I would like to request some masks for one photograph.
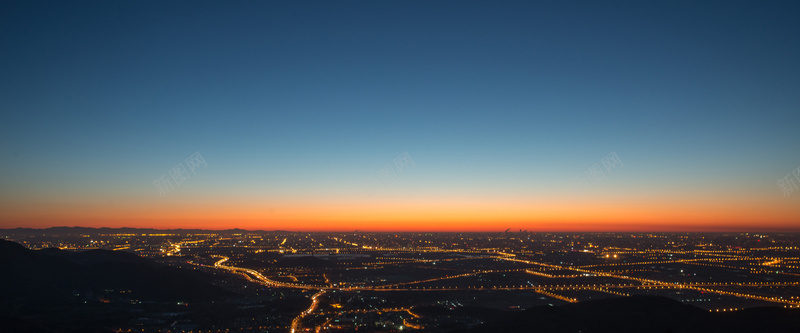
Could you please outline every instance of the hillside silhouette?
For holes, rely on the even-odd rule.
[[[456,332],[462,333],[516,332],[558,333],[635,333],[643,332],[660,333],[728,333],[773,332],[777,333],[800,332],[800,310],[772,307],[753,308],[734,312],[711,312],[664,297],[654,296],[634,296],[628,297],[595,300],[558,306],[536,306],[509,317],[479,325],[471,329]]]
[[[169,302],[178,301],[191,302],[220,300],[232,296],[230,292],[211,284],[211,277],[204,273],[170,267],[131,253],[102,250],[92,250],[80,252],[73,252],[56,249],[48,249],[36,251],[29,250],[14,242],[0,240],[0,264],[4,269],[0,270],[0,291],[3,296],[0,300],[0,308],[7,308],[11,306],[39,306],[63,304],[78,301],[112,297],[143,301]]]

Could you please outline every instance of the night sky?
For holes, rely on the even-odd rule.
[[[430,231],[517,230],[797,230],[800,225],[800,37],[800,1],[482,1],[283,1],[99,1],[25,1],[0,1],[0,228],[65,226],[299,230],[409,230]]]

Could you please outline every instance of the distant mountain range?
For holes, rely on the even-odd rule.
[[[530,308],[512,316],[492,321],[458,333],[532,332],[543,333],[638,333],[642,332],[655,333],[741,333],[764,332],[779,333],[800,332],[800,310],[777,307],[752,308],[733,312],[711,312],[664,297],[652,296],[634,296],[596,300],[557,306],[541,306]]]
[[[61,227],[54,227],[38,229],[36,228],[20,228],[0,229],[0,234],[24,234],[53,235],[86,234],[90,235],[101,234],[116,234],[120,233],[129,234],[159,234],[168,233],[181,234],[204,233],[212,232],[222,234],[231,234],[247,232],[289,233],[294,233],[297,231],[274,230],[274,231],[238,229],[238,228],[223,230],[189,229],[164,229],[142,228],[133,228],[129,227],[113,228],[103,227],[99,228],[83,227],[69,227],[63,226]]]

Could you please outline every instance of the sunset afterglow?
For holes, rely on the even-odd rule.
[[[269,2],[256,4],[100,2],[85,8],[69,3],[14,2],[2,4],[2,69],[0,96],[0,228],[66,226],[328,231],[366,230],[371,231],[657,231],[796,230],[800,224],[800,79],[800,46],[797,42],[798,21],[784,5],[638,3],[577,6],[523,2],[485,3],[371,3],[359,5],[321,2],[312,6]]]

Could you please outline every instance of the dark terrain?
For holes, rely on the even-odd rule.
[[[775,307],[752,308],[733,312],[711,312],[664,297],[652,296],[633,296],[589,301],[558,306],[541,306],[530,308],[520,313],[499,320],[491,321],[468,330],[457,331],[461,333],[517,332],[537,332],[626,333],[642,332],[663,333],[685,333],[780,332],[800,332],[800,310]]]
[[[196,270],[174,268],[130,253],[102,250],[75,252],[52,249],[31,251],[16,243],[0,240],[0,294],[0,332],[108,332],[115,328],[134,327],[212,328],[222,326],[229,327],[237,317],[253,317],[256,313],[263,314],[265,308],[280,317],[290,318],[310,303],[300,295],[293,297],[269,297],[270,290],[250,288],[247,292],[236,292],[236,287],[224,288],[217,284],[224,278]],[[227,277],[228,281],[240,279]]]

